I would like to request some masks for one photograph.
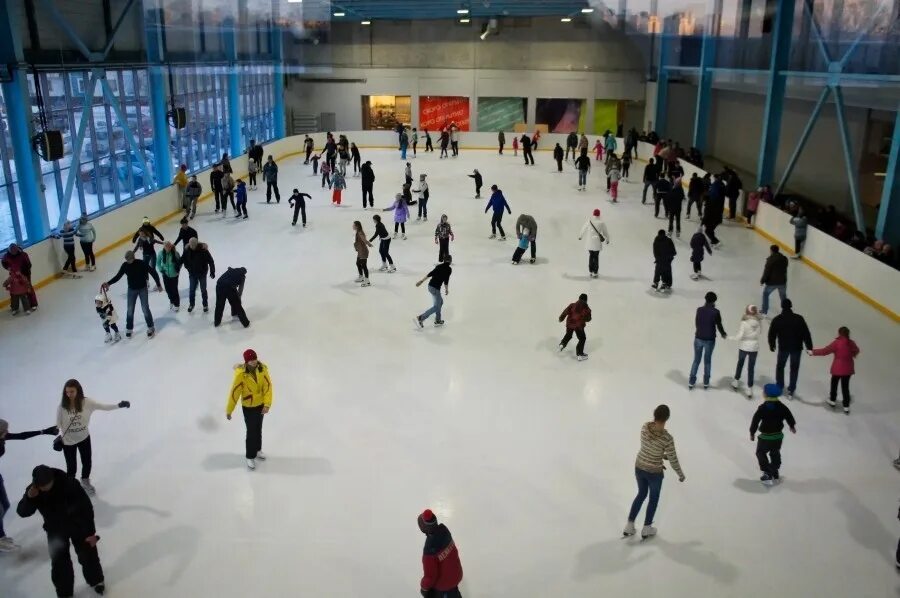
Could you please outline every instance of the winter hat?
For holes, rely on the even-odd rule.
[[[180,168],[182,171],[186,171],[187,169],[187,165],[181,163]]]
[[[102,294],[98,294],[95,298],[95,302],[104,303],[106,303],[106,297]]]
[[[257,356],[256,352],[252,349],[248,349],[243,352],[243,358],[245,363],[252,361],[257,360]]]
[[[593,212],[593,216],[596,217],[600,217],[601,213],[600,209],[594,209]]]
[[[0,419],[0,436],[5,435],[8,430],[8,423],[5,419]]]
[[[429,509],[426,509],[419,515],[418,520],[419,527],[425,532],[433,530],[437,527],[438,523],[437,519],[433,512]]]
[[[717,294],[711,291],[706,293],[704,297],[706,302],[709,303],[715,303],[717,300]]]
[[[142,223],[145,224],[149,224],[150,222],[150,221],[149,217],[145,216],[144,216],[142,220]]]
[[[782,310],[783,309],[791,309],[792,307],[792,302],[790,299],[786,298],[781,303]]]
[[[497,185],[492,185],[491,188],[491,190],[495,190],[494,191],[498,190],[498,189]]]
[[[586,302],[588,300],[588,296],[585,294],[583,293],[579,295],[579,300],[582,301]]]
[[[782,388],[780,385],[771,383],[764,386],[764,396],[771,398],[776,398],[782,396]]]
[[[33,485],[40,487],[45,486],[53,481],[53,472],[47,465],[38,465],[33,469],[32,476]]]

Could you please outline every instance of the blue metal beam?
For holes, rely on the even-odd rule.
[[[273,21],[271,33],[271,45],[274,65],[273,76],[273,105],[274,131],[276,139],[280,139],[286,136],[286,121],[284,97],[284,68],[283,45],[283,33],[281,27]],[[273,14],[273,18],[277,16]]]
[[[230,149],[231,156],[237,156],[242,154],[246,145],[242,133],[242,125],[243,121],[240,100],[240,85],[237,41],[235,20],[228,18],[223,21],[221,29],[222,43],[228,62],[227,86],[228,121],[229,127]]]
[[[83,42],[66,19],[60,14],[52,0],[40,0],[41,5],[51,18],[57,25],[67,36],[78,51],[89,61],[94,61],[98,58],[102,60],[103,56],[94,54]]]
[[[707,150],[708,124],[711,107],[713,74],[707,69],[715,65],[716,43],[720,30],[721,0],[714,0],[703,34],[700,63],[700,74],[698,84],[692,144],[704,154]]]
[[[804,12],[809,22],[815,40],[826,65],[831,63],[832,61],[830,54],[825,43],[819,26],[815,18],[813,11],[812,0],[803,0]]]
[[[658,65],[656,83],[657,85],[656,94],[655,117],[653,125],[653,130],[661,137],[665,137],[665,134],[668,104],[668,73],[665,63],[670,38],[664,31],[659,34],[659,48]]]
[[[900,241],[900,103],[895,112],[895,121],[890,152],[876,225],[876,236],[881,239],[893,244],[895,252]]]
[[[79,172],[78,164],[80,164],[81,153],[89,121],[92,115],[92,101],[97,79],[96,74],[92,72],[82,98],[82,112],[73,146],[71,162],[72,166],[69,170],[63,195],[60,202],[60,213],[56,228],[60,228],[66,220],[75,184],[75,180]]]
[[[780,137],[781,124],[786,84],[786,78],[781,74],[789,65],[795,6],[794,0],[777,0],[776,15],[772,40],[772,51],[761,141],[757,172],[757,185],[770,184],[774,176]]]
[[[135,1],[136,0],[127,0],[127,2],[121,13],[110,34],[107,43],[102,52],[103,59],[107,58],[110,52],[126,16],[127,16]]]
[[[148,76],[150,91],[150,105],[153,124],[153,146],[156,179],[159,188],[171,183],[173,178],[172,169],[172,158],[170,152],[168,113],[166,103],[166,86],[164,74],[163,58],[161,9],[152,0],[146,0],[145,5],[146,9],[144,15],[146,50],[148,63]]]
[[[774,191],[774,195],[777,196],[782,192],[793,170],[817,120],[831,90],[829,87],[824,87],[821,92],[808,121],[792,154],[787,163],[783,176]]]
[[[857,166],[852,151],[850,136],[845,114],[845,106],[842,89],[838,86],[832,86],[839,129],[844,155],[846,172],[851,194],[851,201],[857,228],[862,231],[866,229],[864,217],[862,213],[858,182]]]
[[[99,69],[95,69],[95,75],[98,79],[107,102],[114,112],[123,131],[123,135],[144,171],[148,175],[152,172],[147,163],[143,154],[143,150],[136,141],[132,132],[128,125],[127,119],[121,108],[120,103],[113,93],[103,71]],[[157,189],[163,186],[161,182],[154,181],[152,176],[144,176],[145,188]]]

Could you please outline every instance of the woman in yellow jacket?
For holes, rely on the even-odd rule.
[[[242,407],[246,428],[246,453],[247,465],[250,470],[254,470],[256,466],[256,459],[265,460],[266,456],[261,449],[263,416],[269,412],[272,402],[272,384],[268,368],[258,360],[256,352],[250,348],[243,353],[244,363],[235,367],[235,374],[226,409],[226,418],[231,421],[231,415],[239,400]]]

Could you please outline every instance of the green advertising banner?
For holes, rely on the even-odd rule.
[[[477,103],[477,121],[478,131],[513,131],[516,123],[525,123],[527,98],[519,97],[480,97]]]
[[[596,134],[602,134],[608,130],[615,134],[619,122],[618,115],[618,110],[619,100],[595,100],[593,131]]]

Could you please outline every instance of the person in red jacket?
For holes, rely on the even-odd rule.
[[[584,348],[586,341],[586,336],[584,330],[586,323],[591,321],[591,310],[587,303],[588,298],[586,294],[581,294],[576,302],[572,303],[565,308],[559,317],[560,322],[566,321],[566,333],[559,345],[559,351],[563,351],[572,337],[573,333],[577,336],[578,340],[576,348],[576,357],[578,361],[585,361],[589,356],[584,352]]]
[[[458,550],[448,528],[444,524],[439,524],[435,515],[430,509],[426,509],[418,518],[418,527],[426,536],[422,559],[423,569],[423,575],[420,585],[420,592],[424,598],[462,598],[458,587],[463,577],[463,573]]]
[[[3,268],[11,273],[17,271],[22,273],[28,280],[31,285],[31,274],[32,266],[28,254],[16,244],[12,242],[9,246],[7,251],[0,261]],[[28,300],[32,311],[37,310],[38,304],[36,294],[32,285],[28,293]]]
[[[850,411],[849,406],[850,402],[849,383],[851,376],[855,373],[854,360],[859,353],[859,349],[855,342],[850,339],[850,330],[843,326],[838,329],[838,336],[826,347],[809,351],[808,355],[815,356],[834,355],[830,370],[831,376],[831,382],[830,397],[828,403],[833,409],[836,405],[837,387],[840,382],[843,401],[843,407],[844,413],[849,415]]]

